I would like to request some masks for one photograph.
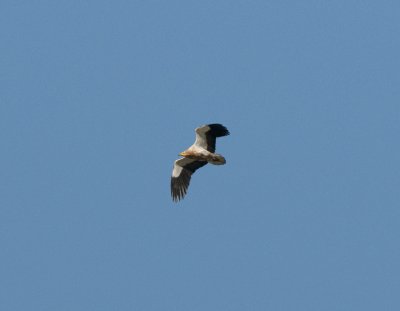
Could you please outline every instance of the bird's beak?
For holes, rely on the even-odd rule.
[[[179,155],[179,156],[183,156],[184,157],[186,155],[185,152],[181,152]]]

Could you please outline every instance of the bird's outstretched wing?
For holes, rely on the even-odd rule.
[[[171,178],[171,194],[174,201],[176,202],[182,199],[186,194],[190,183],[191,175],[198,169],[207,164],[207,161],[200,161],[187,158],[182,158],[175,161]]]
[[[230,134],[226,127],[220,124],[208,124],[195,129],[196,135],[195,145],[205,149],[209,151],[210,152],[214,153],[215,151],[216,138],[219,137],[226,136]]]

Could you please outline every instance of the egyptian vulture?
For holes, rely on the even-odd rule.
[[[195,143],[186,150],[178,154],[183,157],[175,161],[172,173],[171,182],[171,193],[173,201],[177,202],[185,196],[187,192],[192,174],[198,169],[209,163],[216,165],[222,165],[226,163],[225,158],[221,155],[215,153],[216,138],[226,136],[230,134],[226,127],[220,124],[207,124],[209,125],[204,125],[195,129],[196,135]]]

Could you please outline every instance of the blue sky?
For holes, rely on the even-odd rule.
[[[2,1],[0,5],[1,64],[0,119],[1,161],[0,198],[0,310],[219,310],[400,310],[400,214],[399,210],[400,158],[400,76],[400,4],[394,1],[26,1]],[[227,158],[227,166],[208,166],[195,173],[187,197],[176,205],[171,200],[169,186],[173,160],[194,141],[194,128],[205,123],[222,123],[228,127],[232,135],[217,141],[217,151]]]

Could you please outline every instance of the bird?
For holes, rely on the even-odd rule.
[[[184,151],[179,154],[182,158],[177,159],[174,163],[171,179],[171,195],[174,202],[177,202],[184,198],[187,192],[190,182],[192,174],[198,169],[209,163],[216,165],[223,165],[226,163],[226,159],[222,155],[215,153],[216,138],[230,135],[230,133],[226,127],[221,124],[215,123],[201,126],[195,129],[196,137],[194,144]]]

